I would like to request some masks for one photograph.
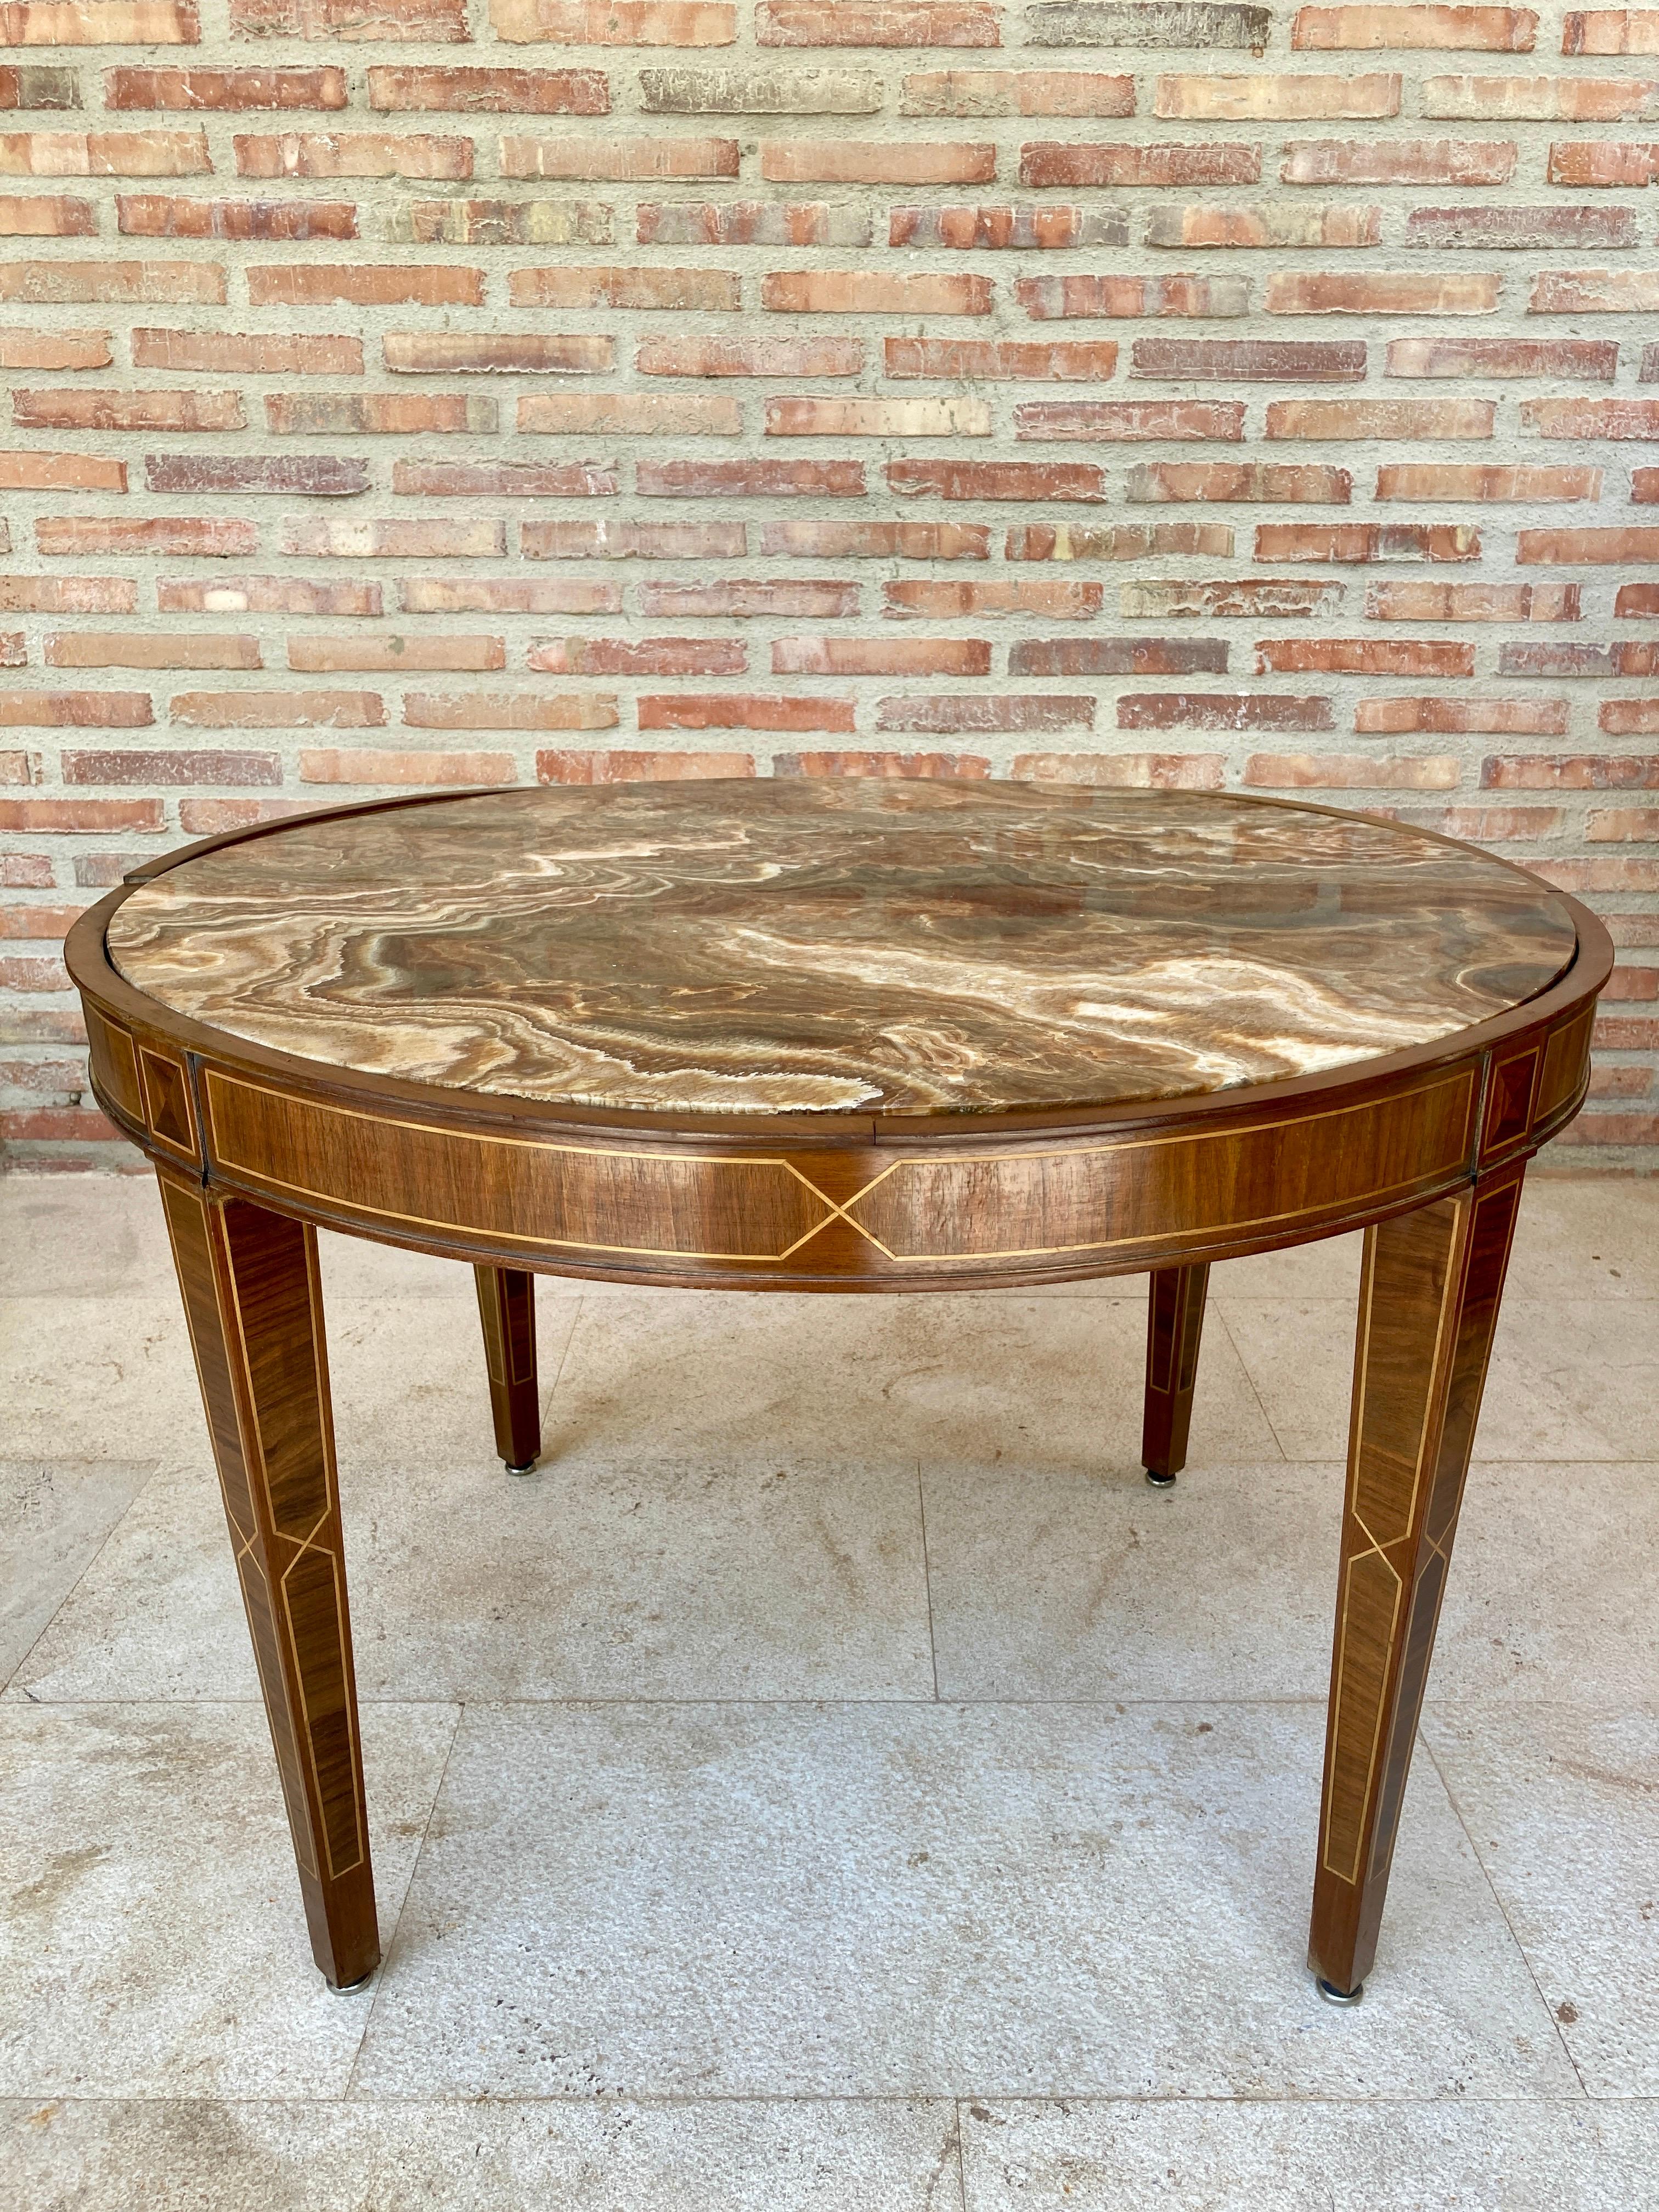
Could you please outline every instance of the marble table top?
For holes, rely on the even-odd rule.
[[[186,862],[138,887],[112,915],[106,942],[118,971],[153,1000],[226,1034],[330,1066],[546,1102],[665,1112],[979,1113],[1176,1097],[1352,1065],[1446,1036],[1538,994],[1571,962],[1577,939],[1569,908],[1541,883],[1479,854],[1385,822],[1210,794],[1103,793],[1019,784],[787,778],[508,791],[292,825]]]

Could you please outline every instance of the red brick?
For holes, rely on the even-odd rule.
[[[1481,543],[1478,531],[1466,525],[1381,525],[1347,522],[1338,524],[1262,524],[1256,526],[1255,554],[1258,561],[1286,562],[1312,561],[1348,564],[1366,564],[1389,561],[1472,562],[1480,558]]]
[[[1350,184],[1365,185],[1497,185],[1510,181],[1518,150],[1514,142],[1475,142],[1445,140],[1287,141],[1280,171],[1281,182],[1300,185]]]
[[[71,986],[62,962],[59,958],[24,956],[0,957],[0,990],[29,993],[52,993],[67,990]]]
[[[1520,565],[1608,564],[1652,563],[1659,560],[1659,527],[1614,527],[1572,530],[1522,530],[1518,536],[1516,559]]]
[[[1153,208],[1148,216],[1144,241],[1148,246],[1213,249],[1367,247],[1380,243],[1382,209],[1354,205],[1316,206],[1290,201],[1249,207],[1206,205]]]
[[[1368,588],[1366,612],[1371,620],[1486,622],[1554,622],[1579,620],[1582,612],[1580,587],[1576,585],[1518,585],[1400,581],[1374,584]]]
[[[1364,340],[1314,341],[1233,340],[1153,337],[1133,341],[1132,375],[1170,380],[1202,380],[1346,383],[1364,381],[1368,352]]]
[[[1378,466],[1375,496],[1380,501],[1570,501],[1600,499],[1603,471],[1595,467],[1519,467],[1426,464],[1393,464]]]
[[[1558,1140],[1580,1146],[1650,1146],[1659,1141],[1659,1115],[1584,1113],[1559,1133]]]
[[[1514,207],[1478,204],[1461,208],[1414,209],[1407,215],[1407,246],[1455,250],[1598,251],[1634,246],[1638,241],[1634,212],[1622,206],[1574,206]]]
[[[653,781],[702,780],[752,776],[756,773],[753,755],[737,751],[657,751],[612,749],[602,751],[544,750],[537,754],[537,776],[540,783],[586,785],[644,780]]]
[[[1112,319],[1146,317],[1222,317],[1243,315],[1248,307],[1248,286],[1238,277],[1110,276],[1079,275],[1020,279],[1013,287],[1018,302],[1032,319]]]
[[[1456,787],[1459,765],[1454,757],[1442,756],[1389,760],[1370,756],[1275,756],[1257,754],[1248,760],[1242,778],[1246,786],[1282,789],[1393,789],[1444,790]]]
[[[644,342],[635,352],[635,368],[641,374],[695,377],[837,377],[857,374],[863,365],[863,343],[856,338],[836,337],[726,339],[716,337],[690,336]]]
[[[637,206],[635,234],[640,244],[868,247],[874,227],[872,213],[845,204],[752,199],[725,202],[650,202]]]
[[[46,640],[44,659],[48,667],[217,668],[258,669],[263,665],[257,637],[223,633],[198,634],[170,632],[159,635],[81,630],[49,635]]]
[[[1587,817],[1584,836],[1589,842],[1659,842],[1659,807],[1593,810]],[[1606,996],[1618,1000],[1659,998],[1659,970],[1651,969],[1620,971],[1610,980]]]
[[[1267,280],[1266,306],[1268,313],[1292,314],[1359,313],[1367,315],[1481,313],[1492,312],[1498,305],[1500,280],[1496,274],[1441,275],[1275,272]]]
[[[526,665],[540,672],[582,676],[634,675],[672,676],[742,674],[746,671],[746,650],[741,641],[716,638],[657,638],[635,641],[601,638],[561,638],[532,645]]]
[[[0,611],[52,614],[85,613],[132,613],[137,611],[137,584],[131,579],[111,577],[65,578],[27,575],[0,575]]]
[[[289,668],[299,672],[477,671],[499,670],[507,665],[504,641],[499,637],[446,635],[429,637],[359,635],[344,637],[290,637],[286,647]]]
[[[737,9],[728,0],[490,0],[489,20],[496,36],[505,41],[543,41],[584,46],[719,46],[734,42]]]
[[[169,748],[166,750],[67,751],[62,757],[63,781],[70,785],[233,786],[276,786],[283,781],[281,763],[274,754],[226,750],[183,750]]]
[[[131,302],[148,304],[223,304],[226,298],[225,272],[220,265],[197,261],[62,261],[0,263],[0,299],[41,305]]]
[[[739,522],[652,524],[605,519],[523,524],[520,547],[526,559],[689,559],[741,557],[746,551],[746,526]]]
[[[1081,144],[1067,142],[1028,143],[1022,149],[1019,182],[1030,188],[1193,186],[1255,183],[1260,179],[1261,155],[1260,146],[1243,143],[1188,143],[1138,145],[1115,141],[1100,144]]]
[[[893,618],[940,619],[1004,614],[1023,614],[1082,620],[1097,618],[1103,604],[1103,586],[1095,582],[1022,578],[980,580],[897,580],[884,585],[884,611]]]
[[[72,132],[0,133],[0,174],[44,176],[167,176],[210,173],[212,166],[204,132],[162,131]]]
[[[858,142],[839,139],[797,138],[763,141],[761,147],[763,179],[773,182],[910,185],[986,183],[996,174],[996,149],[987,143],[926,144],[897,139]]]
[[[517,779],[512,755],[504,752],[317,749],[302,750],[300,758],[301,781],[313,784],[433,787],[509,785]]]
[[[1012,412],[1016,440],[1057,440],[1118,442],[1146,441],[1238,440],[1243,437],[1245,409],[1242,402],[1161,399],[1156,400],[1031,402],[1017,405]]]
[[[915,73],[904,76],[899,112],[908,117],[970,118],[1007,116],[1121,117],[1133,114],[1135,108],[1133,77],[1128,76],[1069,71],[957,70]]]
[[[739,403],[723,394],[703,395],[677,392],[611,393],[579,392],[534,393],[519,398],[516,424],[520,433],[610,436],[665,435],[681,437],[741,435],[744,418]]]
[[[1531,52],[1538,20],[1534,10],[1507,7],[1448,5],[1363,5],[1359,6],[1306,6],[1297,9],[1292,28],[1292,48],[1309,50],[1407,49],[1466,49],[1498,52]]]
[[[1528,312],[1534,313],[1645,313],[1659,307],[1659,271],[1639,268],[1607,270],[1546,271],[1534,277]]]
[[[0,749],[0,784],[15,786],[33,784],[40,780],[42,764],[40,754],[19,749]]]
[[[775,674],[847,675],[988,675],[991,666],[991,646],[985,641],[974,639],[894,637],[854,638],[819,635],[775,639],[771,647],[771,671]]]
[[[997,695],[979,691],[974,693],[884,698],[877,701],[876,727],[879,732],[943,735],[960,733],[1051,732],[1093,728],[1096,702],[1091,695],[1068,696],[1050,694]]]
[[[205,200],[152,195],[119,195],[117,201],[118,228],[124,235],[185,237],[292,241],[313,239],[350,240],[357,235],[356,208],[349,202],[303,202],[289,200]]]
[[[1403,808],[1393,811],[1395,818],[1467,842],[1485,844],[1538,839],[1550,834],[1560,819],[1560,809],[1537,807],[1472,807],[1445,806],[1431,809]]]
[[[404,613],[512,613],[588,615],[619,613],[622,603],[620,587],[613,582],[558,578],[529,580],[410,579],[398,583],[400,605]]]
[[[313,41],[337,40],[441,43],[465,41],[470,36],[465,0],[230,0],[230,24],[233,36],[292,38]]]
[[[499,520],[380,520],[362,522],[295,517],[282,525],[280,550],[303,557],[345,558],[485,558],[503,556],[506,550],[506,526]]]
[[[1659,399],[1619,398],[1528,398],[1521,404],[1522,426],[1547,437],[1572,437],[1649,441],[1659,435]]]
[[[653,137],[586,140],[562,137],[550,141],[504,137],[500,148],[501,174],[505,178],[544,178],[585,181],[720,178],[736,178],[739,172],[739,148],[737,140],[709,137]]]
[[[78,453],[0,453],[0,490],[76,490],[125,493],[128,488],[125,462]]]
[[[240,496],[355,496],[370,489],[365,464],[325,455],[272,456],[149,454],[145,457],[147,488],[152,492],[232,495]]]
[[[1649,9],[1618,9],[1569,12],[1565,15],[1561,50],[1564,54],[1659,53],[1659,10]]]
[[[983,779],[990,775],[990,761],[983,757],[934,752],[906,754],[878,751],[817,751],[775,755],[774,773],[780,775],[866,775],[905,779]]]
[[[1318,638],[1259,641],[1256,646],[1255,673],[1348,673],[1363,675],[1458,678],[1474,675],[1474,651],[1471,645],[1406,640]]]
[[[860,611],[859,586],[833,580],[720,580],[692,581],[642,582],[639,588],[642,615],[736,619],[762,617],[828,618],[855,617]]]
[[[1229,460],[1138,464],[1128,472],[1127,495],[1131,502],[1283,502],[1347,505],[1352,498],[1352,477],[1348,471],[1333,465]]]
[[[775,398],[765,401],[764,428],[766,436],[901,437],[909,439],[938,436],[989,436],[993,428],[991,411],[985,400],[963,396],[891,399]]]
[[[258,526],[248,521],[157,518],[146,519],[42,517],[35,524],[36,546],[44,556],[72,556],[96,554],[232,557],[253,552],[258,545]]]
[[[897,379],[919,378],[975,380],[1103,381],[1112,377],[1119,348],[1115,341],[1010,343],[986,340],[888,337],[883,343],[886,375]]]
[[[608,81],[603,70],[386,65],[368,70],[368,106],[380,112],[446,111],[450,112],[605,115],[611,110]]]
[[[581,309],[670,311],[685,313],[736,312],[740,306],[740,278],[727,270],[665,268],[569,267],[513,270],[508,278],[509,297],[514,306]]]
[[[756,10],[757,39],[763,46],[994,47],[1000,45],[1000,6],[996,0],[761,0]]]
[[[1212,731],[1322,731],[1334,727],[1330,700],[1323,697],[1298,697],[1261,694],[1235,695],[1174,693],[1121,696],[1115,708],[1120,729],[1193,728]]]
[[[84,330],[49,332],[33,328],[0,328],[0,368],[62,372],[109,367],[112,357],[108,331]]]
[[[272,393],[264,399],[268,428],[273,434],[337,436],[426,434],[494,434],[498,424],[496,402],[484,397],[404,392],[386,393]]]
[[[154,718],[149,694],[137,691],[65,692],[24,690],[0,692],[0,727],[133,727],[150,724]]]
[[[613,695],[544,693],[506,694],[471,691],[459,694],[409,694],[404,699],[404,721],[408,726],[448,730],[593,730],[616,726],[618,719],[617,700]]]
[[[794,697],[769,693],[758,695],[642,695],[636,707],[640,729],[748,729],[788,732],[820,731],[850,733],[854,729],[854,709],[850,701]]]
[[[1419,378],[1489,377],[1510,380],[1529,377],[1563,377],[1612,381],[1616,373],[1619,348],[1616,340],[1530,340],[1516,338],[1439,337],[1398,338],[1389,343],[1386,373],[1390,376]]]
[[[165,826],[161,801],[152,797],[123,800],[44,799],[0,802],[0,833],[46,834],[118,831],[161,831]]]
[[[366,306],[383,305],[477,306],[483,302],[483,275],[476,269],[430,265],[389,266],[271,264],[251,265],[247,270],[250,303],[255,306],[306,306],[347,302]]]
[[[82,387],[70,390],[43,391],[14,388],[12,394],[13,422],[19,428],[83,430],[198,432],[229,431],[246,428],[239,392],[206,392],[177,390],[147,392],[125,392]]]
[[[890,489],[902,497],[928,495],[949,500],[993,500],[1103,501],[1108,496],[1104,471],[1092,465],[1035,461],[985,462],[916,459],[890,461],[884,471]]]
[[[362,341],[354,337],[323,337],[308,335],[210,333],[142,328],[131,333],[134,367],[234,374],[362,374],[363,368]]]
[[[1659,698],[1604,700],[1598,711],[1598,726],[1605,734],[1615,736],[1647,735],[1659,733]]]
[[[211,836],[314,810],[314,802],[308,799],[182,797],[179,803],[179,826],[187,836]]]
[[[301,109],[335,110],[347,106],[347,82],[344,70],[335,66],[313,68],[114,68],[106,71],[104,106],[113,110],[249,111]]]
[[[922,522],[894,520],[869,523],[836,520],[772,521],[761,525],[761,554],[787,558],[860,558],[933,560],[986,560],[989,553],[989,529],[985,526],[946,522]]]
[[[890,210],[888,242],[893,247],[928,247],[954,251],[1050,251],[1127,245],[1130,242],[1128,216],[1123,210],[1052,204],[1027,207],[998,206],[901,206]]]
[[[1615,619],[1640,619],[1659,615],[1659,585],[1632,583],[1620,586],[1614,602]]]
[[[1644,188],[1659,174],[1659,148],[1650,143],[1585,142],[1553,143],[1549,150],[1546,178],[1550,184],[1573,188]]]
[[[56,879],[52,862],[48,855],[0,854],[0,883],[9,888],[52,888]]]
[[[538,333],[398,332],[386,334],[382,342],[385,367],[392,373],[425,374],[586,374],[608,371],[614,364],[614,339],[599,334],[556,336]]]
[[[355,131],[300,133],[238,137],[234,142],[237,174],[254,179],[301,178],[334,179],[397,177],[466,179],[473,173],[473,149],[471,139],[454,137]]]
[[[702,497],[863,496],[866,489],[863,463],[852,460],[817,461],[769,459],[765,460],[639,462],[636,465],[636,489],[641,496]]]
[[[207,580],[158,578],[156,586],[158,612],[269,612],[301,615],[378,617],[382,611],[380,586],[258,576]]]
[[[0,66],[0,109],[70,109],[80,106],[79,76],[76,70],[37,64]]]
[[[1203,617],[1223,619],[1310,617],[1335,611],[1343,605],[1344,587],[1340,583],[1282,579],[1230,579],[1212,580],[1127,581],[1119,586],[1120,611],[1127,619]]]
[[[386,721],[385,702],[374,692],[321,690],[312,691],[268,691],[191,692],[175,694],[170,702],[170,719],[175,726],[215,728],[359,728],[377,726]]]
[[[1404,698],[1369,698],[1356,705],[1354,727],[1361,734],[1392,734],[1412,732],[1453,734],[1483,733],[1557,737],[1566,732],[1568,707],[1565,699],[1452,698],[1416,696]]]
[[[762,279],[761,302],[763,309],[776,313],[845,314],[867,313],[975,315],[990,313],[992,292],[990,279],[981,276],[921,275],[890,275],[878,270],[860,271],[809,270],[771,273]]]
[[[1318,75],[1236,76],[1169,75],[1158,78],[1153,112],[1158,118],[1199,121],[1233,120],[1250,121],[1383,118],[1399,113],[1401,81],[1398,74],[1359,75],[1335,72]]]
[[[1017,756],[1009,774],[1017,780],[1065,782],[1111,788],[1219,790],[1223,785],[1225,764],[1224,756],[1092,752],[1027,754]]]
[[[620,479],[615,465],[580,462],[560,463],[460,461],[451,463],[395,463],[392,472],[392,489],[397,495],[475,499],[482,497],[538,497],[586,498],[614,496],[620,491]]]
[[[0,198],[0,236],[68,236],[96,234],[96,214],[92,201],[77,198],[36,193],[16,197]]]
[[[1148,676],[1225,672],[1230,648],[1224,640],[1097,637],[1017,640],[1011,647],[1008,664],[1010,674],[1052,676],[1113,675]]]

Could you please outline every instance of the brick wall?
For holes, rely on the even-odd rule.
[[[1309,793],[1448,830],[1526,861],[1605,914],[1621,945],[1591,1108],[1571,1135],[1613,1165],[1654,1158],[1659,1012],[1659,273],[1648,184],[1659,176],[1659,9],[1273,6],[1178,0],[0,0],[0,363],[10,385],[0,582],[0,1112],[12,1158],[48,1165],[111,1157],[83,1089],[76,1015],[52,944],[76,911],[140,857],[191,835],[393,787],[831,768]]]

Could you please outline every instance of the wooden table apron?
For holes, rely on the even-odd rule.
[[[1539,997],[1440,1042],[1328,1073],[1152,1105],[993,1116],[664,1115],[561,1108],[356,1073],[258,1048],[173,1013],[123,980],[105,951],[108,918],[137,884],[216,846],[288,826],[276,823],[152,861],[76,922],[66,953],[85,1006],[95,1097],[158,1171],[281,1773],[317,1962],[335,1987],[358,1982],[379,1961],[313,1224],[466,1260],[477,1265],[499,1449],[517,1463],[538,1449],[532,1272],[721,1289],[892,1291],[1009,1287],[1146,1270],[1152,1274],[1143,1456],[1156,1476],[1171,1477],[1184,1456],[1208,1262],[1364,1227],[1365,1243],[1310,1964],[1332,1991],[1356,1991],[1372,1961],[1405,1782],[1526,1161],[1578,1110],[1587,1085],[1594,1002],[1613,965],[1607,931],[1572,901],[1578,947],[1570,968]]]

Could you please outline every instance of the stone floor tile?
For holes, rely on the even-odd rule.
[[[1363,2006],[1350,2014],[1322,2005],[1304,1966],[1323,1734],[1322,1707],[586,1705],[468,1708],[353,2077],[355,2096],[860,2094],[1532,2095],[1577,2090],[1559,2040],[1429,1760],[1412,1778],[1380,1959]]]
[[[496,1460],[476,1455],[465,1462],[428,1469],[344,1468],[342,1489],[357,1680],[362,1698],[932,1697],[933,1691],[918,1482],[915,1467],[781,1465],[773,1468],[635,1466],[624,1457],[575,1469],[551,1462],[528,1479],[507,1478]],[[163,1470],[28,1658],[13,1692],[44,1699],[250,1698],[258,1694],[218,1490],[212,1471],[196,1465]]]
[[[962,2212],[955,2110],[950,2103],[801,2101],[642,2104],[631,2102],[417,2104],[239,2102],[179,2098],[151,2104],[106,2100],[0,2105],[0,2164],[7,2172],[9,2212],[126,2212],[153,2205],[170,2212],[402,2212],[418,2204],[457,2212]]]
[[[1171,1492],[1152,1490],[1138,1469],[1106,1475],[1042,1469],[928,1468],[925,1477],[929,1582],[940,1695],[948,1698],[1261,1698],[1323,1697],[1329,1668],[1344,1474],[1340,1465],[1190,1464]]]
[[[1619,1713],[1565,1702],[1478,1711],[1436,1703],[1425,1714],[1425,1735],[1587,2089],[1595,2097],[1659,2096],[1659,1715],[1651,1709]]]
[[[176,1279],[155,1180],[147,1168],[133,1173],[100,1173],[72,1176],[0,1175],[0,1247],[7,1255],[5,1285],[9,1297],[176,1294]]]
[[[1146,1322],[1139,1303],[1021,1295],[841,1297],[651,1291],[633,1291],[602,1305],[585,1299],[547,1421],[546,1448],[576,1468],[624,1453],[683,1463],[770,1465],[802,1454],[840,1462],[866,1458],[1085,1469],[1138,1468]],[[1270,1428],[1223,1331],[1206,1372],[1206,1401],[1194,1420],[1197,1447],[1217,1457],[1263,1459],[1279,1456]]]
[[[1509,1294],[1524,1299],[1659,1298],[1659,1179],[1533,1176],[1525,1186],[1510,1265]]]
[[[44,1462],[0,1461],[0,1686],[11,1677],[155,1469],[155,1462]]]
[[[1501,1312],[1475,1443],[1476,1457],[1504,1461],[1652,1460],[1659,1433],[1659,1305],[1632,1300],[1534,1302],[1506,1298]],[[1354,1310],[1339,1301],[1226,1299],[1216,1303],[1287,1459],[1328,1459],[1346,1455],[1356,1322]],[[1194,1416],[1204,1394],[1211,1332],[1206,1330]]]
[[[1351,1310],[1357,1307],[1364,1236],[1357,1231],[1284,1249],[1214,1264],[1208,1281],[1211,1297],[1237,1297],[1346,1300]]]
[[[331,2095],[342,2092],[369,2011],[371,1993],[345,1999],[330,1992],[312,1962],[267,1724],[258,1705],[7,1705],[0,1708],[0,1875],[7,1900],[0,1922],[0,2094],[9,2096]],[[382,1940],[393,1929],[453,1733],[453,1707],[366,1707],[362,1731]]]
[[[966,2212],[1330,2212],[1333,2206],[1364,2206],[1367,2212],[1648,2212],[1656,2202],[1653,2157],[1659,2106],[1595,2105],[1583,2099],[1492,2102],[1460,2099],[1439,2104],[1389,2101],[1364,2106],[1262,2102],[1018,2104],[977,2101],[962,2110]]]

